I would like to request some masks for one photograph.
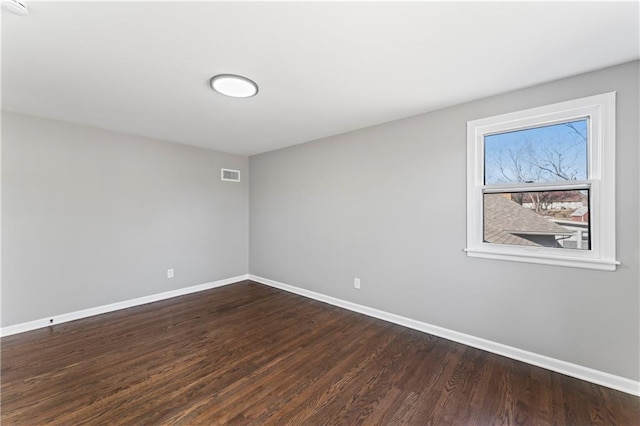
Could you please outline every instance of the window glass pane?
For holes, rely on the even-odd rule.
[[[590,234],[589,209],[589,190],[563,190],[561,191],[527,192],[509,192],[490,194],[484,194],[484,229],[483,239],[485,243],[587,250],[591,249]]]
[[[485,184],[492,184],[526,182],[547,182],[588,179],[587,168],[587,157],[588,119],[510,132],[489,135],[484,138]]]

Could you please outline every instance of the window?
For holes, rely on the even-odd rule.
[[[467,251],[468,256],[614,271],[618,263],[615,259],[615,93],[609,93],[467,122]]]

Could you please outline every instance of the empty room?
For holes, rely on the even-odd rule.
[[[1,163],[0,422],[4,425],[213,425],[355,425],[640,425],[640,5],[639,1],[497,2],[442,2],[48,1],[2,0],[1,55]]]

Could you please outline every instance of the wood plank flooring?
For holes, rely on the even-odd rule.
[[[248,281],[220,288],[3,338],[1,342],[1,425],[77,425],[238,424],[349,425],[354,424],[469,425],[509,424],[640,425],[640,398],[558,374],[546,370]]]

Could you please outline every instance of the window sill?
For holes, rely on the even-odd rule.
[[[469,257],[511,261],[529,263],[569,267],[587,269],[607,271],[615,271],[620,262],[616,260],[609,260],[563,256],[555,256],[533,253],[520,253],[466,248],[464,250]]]

